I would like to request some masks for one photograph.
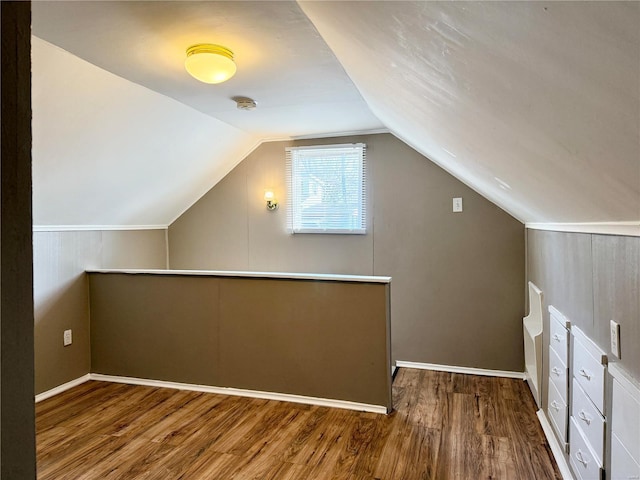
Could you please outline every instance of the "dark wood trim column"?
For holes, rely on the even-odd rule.
[[[0,224],[0,469],[0,478],[5,479],[36,479],[34,403],[34,338],[32,252],[31,161],[31,77],[30,42],[31,5],[28,1],[0,1],[1,30],[1,105]]]

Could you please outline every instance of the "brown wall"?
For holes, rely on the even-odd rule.
[[[249,278],[228,278],[203,276],[110,274],[90,273],[91,314],[91,371],[95,373],[328,398],[391,407],[390,353],[388,346],[388,284]]]
[[[36,393],[40,393],[79,377],[90,372],[90,357],[88,281],[84,272],[87,268],[166,268],[166,235],[164,230],[140,230],[136,231],[89,231],[33,232],[34,256],[35,349],[35,383]],[[67,329],[73,329],[73,345],[63,347],[63,332]]]
[[[31,112],[30,89],[30,2],[4,2],[0,3],[1,35],[1,117],[0,218],[1,222],[0,267],[0,479],[36,479],[35,450],[33,331],[31,221]]]
[[[392,276],[392,359],[399,360],[515,371],[523,371],[522,330],[521,323],[524,312],[524,226],[512,217],[393,136],[383,134],[289,142],[264,143],[169,227],[170,267],[177,269],[221,269],[387,275]],[[285,145],[345,143],[362,142],[367,144],[369,191],[368,235],[289,235],[286,228]],[[280,203],[279,211],[267,212],[263,198],[265,187],[274,187]],[[452,213],[452,197],[463,197],[464,213]]]
[[[640,237],[632,237],[528,230],[527,260],[529,280],[535,283],[544,293],[544,315],[545,319],[544,358],[548,357],[548,342],[549,320],[548,305],[553,305],[575,325],[581,329],[603,350],[608,353],[610,361],[618,361],[610,352],[609,323],[612,318],[621,325],[621,356],[619,362],[631,375],[640,381]],[[548,372],[544,371],[543,402],[546,409],[546,393],[548,385]]]

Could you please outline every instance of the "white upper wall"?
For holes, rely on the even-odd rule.
[[[523,222],[640,222],[640,2],[300,2],[301,6],[336,55],[376,116],[396,135]]]
[[[259,139],[253,135],[195,110],[181,103],[105,71],[42,40],[32,36],[33,180],[33,211],[34,225],[72,225],[127,226],[168,225],[223,177],[259,143]]]

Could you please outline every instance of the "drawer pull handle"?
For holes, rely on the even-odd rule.
[[[579,372],[581,376],[589,380],[591,379],[591,374],[589,374],[583,367]]]
[[[554,334],[553,339],[558,342],[560,342],[562,338],[560,335],[556,334]]]
[[[552,371],[555,375],[559,377],[561,375],[562,371],[557,367],[553,367]]]
[[[551,404],[549,405],[557,412],[559,412],[560,411],[560,407],[557,401],[553,400]]]
[[[582,420],[588,425],[590,425],[591,421],[591,418],[583,411],[585,410],[581,410],[578,416]]]
[[[580,449],[579,449],[575,456],[577,460],[581,463],[586,467],[588,463],[588,460],[583,459],[583,455]]]

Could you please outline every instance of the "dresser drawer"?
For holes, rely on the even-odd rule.
[[[552,424],[561,442],[566,444],[567,440],[567,428],[568,408],[556,386],[550,380],[549,384],[548,397],[548,413]]]
[[[640,479],[640,465],[633,459],[631,455],[624,447],[616,435],[613,433],[611,444],[611,473],[610,478],[614,480],[635,480]]]
[[[566,366],[568,366],[568,348],[569,334],[565,326],[562,322],[562,319],[558,318],[554,311],[550,309],[550,337],[549,342]]]
[[[574,340],[573,367],[573,375],[591,400],[598,409],[600,413],[604,413],[604,393],[605,369],[600,360],[593,357],[589,352],[588,347],[584,345],[580,338],[576,336]]]
[[[612,397],[612,431],[618,438],[637,463],[640,463],[640,391],[634,392],[638,399],[616,379],[614,379],[612,388],[613,392]]]
[[[570,464],[575,474],[582,480],[600,480],[603,478],[601,465],[597,460],[587,445],[587,442],[579,428],[577,426],[575,418],[572,415],[570,423]]]
[[[549,348],[549,377],[556,387],[564,403],[568,405],[567,394],[567,386],[568,370],[556,352],[553,348]]]
[[[604,463],[605,420],[597,409],[589,399],[574,377],[572,388],[572,415],[585,436],[597,457],[600,464]]]

